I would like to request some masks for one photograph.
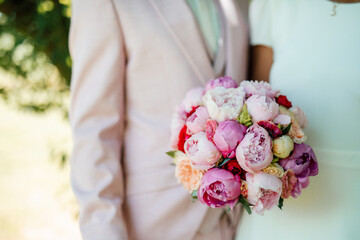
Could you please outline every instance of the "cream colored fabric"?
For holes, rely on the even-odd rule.
[[[291,198],[284,201],[283,212],[276,207],[262,216],[244,214],[239,229],[238,240],[256,240],[260,239],[275,240],[303,240],[308,239],[331,240],[347,240],[360,239],[359,217],[360,213],[360,143],[359,139],[360,131],[359,125],[360,111],[360,27],[360,3],[348,4],[338,4],[336,16],[331,16],[334,2],[322,0],[252,0],[250,10],[250,17],[252,44],[272,46],[274,54],[274,61],[270,75],[270,82],[274,88],[279,90],[291,100],[293,104],[302,107],[308,118],[309,126],[304,130],[308,137],[307,143],[313,147],[319,164],[319,174],[315,177],[310,177],[310,184],[297,199]]]
[[[215,77],[212,67],[192,13],[185,1],[147,0],[74,0],[69,41],[73,65],[71,92],[70,120],[73,131],[74,147],[71,162],[71,174],[72,186],[80,206],[80,226],[84,240],[157,239],[194,239],[208,211],[207,207],[198,202],[191,203],[188,193],[175,181],[174,168],[165,153],[169,149],[170,127],[171,118],[175,105],[179,103],[189,89],[203,85],[208,80]],[[226,73],[239,81],[245,78],[247,57],[247,27],[236,3],[232,0],[220,1],[225,11],[227,58]],[[226,229],[232,229],[231,222],[225,219],[222,223]],[[209,233],[206,239],[219,239]]]

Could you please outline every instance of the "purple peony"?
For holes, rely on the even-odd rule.
[[[295,198],[300,194],[302,189],[307,187],[309,184],[309,176],[314,176],[318,174],[318,165],[316,157],[312,148],[308,145],[303,143],[304,144],[294,144],[294,149],[291,155],[288,157],[280,160],[279,163],[284,169],[285,171],[291,169],[295,174],[297,181],[295,188],[292,193]]]
[[[206,172],[203,177],[201,181],[201,185],[198,191],[198,199],[203,203],[213,208],[223,207],[228,204],[232,209],[236,204],[241,192],[241,181],[239,176],[233,174],[225,169],[213,168]]]

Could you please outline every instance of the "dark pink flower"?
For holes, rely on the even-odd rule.
[[[282,132],[273,122],[267,121],[261,121],[257,123],[259,124],[258,125],[266,129],[272,138],[276,138],[280,136],[281,136]]]
[[[228,204],[232,209],[236,204],[241,192],[241,181],[239,176],[235,175],[225,169],[213,168],[205,173],[201,181],[201,185],[198,191],[198,199],[203,203],[213,208],[223,207]]]

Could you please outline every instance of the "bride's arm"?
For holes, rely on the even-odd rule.
[[[252,47],[252,51],[251,60],[252,58],[251,67],[251,72],[250,72],[252,81],[253,80],[263,80],[269,82],[270,72],[272,66],[273,60],[273,51],[270,47],[262,45],[257,45]]]
[[[125,58],[124,43],[118,17],[115,11],[112,0],[74,0],[72,4],[72,18],[69,39],[69,45],[73,63],[71,91],[70,121],[73,133],[74,146],[71,161],[71,183],[80,207],[80,226],[82,234],[84,240],[123,240],[128,239],[125,221],[122,210],[125,195],[121,163],[121,150],[124,121],[124,82]]]

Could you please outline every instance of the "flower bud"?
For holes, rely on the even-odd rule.
[[[275,139],[273,143],[273,154],[277,157],[281,158],[285,158],[289,156],[291,152],[294,148],[294,143],[292,139],[288,136],[286,135],[284,135],[280,137]]]

